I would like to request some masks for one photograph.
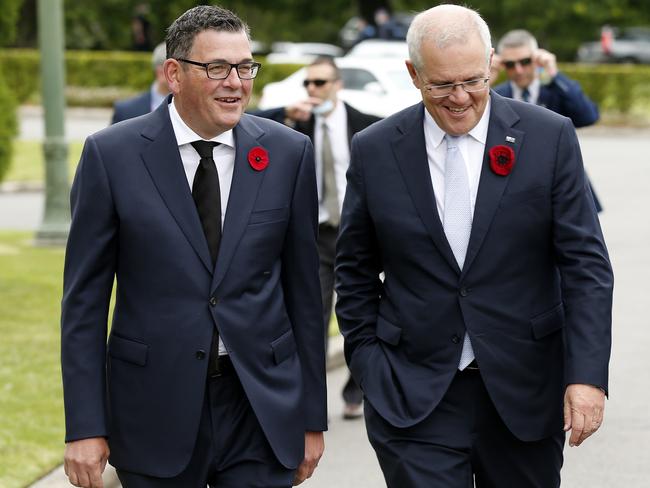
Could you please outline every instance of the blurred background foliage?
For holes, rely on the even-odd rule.
[[[538,37],[541,45],[556,53],[560,60],[573,61],[578,43],[598,39],[601,26],[607,24],[621,27],[650,24],[650,0],[494,0],[466,0],[452,3],[464,4],[479,10],[491,27],[495,41],[505,32],[514,28],[526,28]],[[275,41],[314,41],[337,43],[339,30],[350,17],[360,15],[372,20],[372,12],[381,5],[393,11],[420,11],[435,4],[429,0],[330,0],[323,2],[309,0],[222,0],[219,4],[236,12],[250,24],[254,39],[267,43]],[[66,44],[69,49],[127,50],[134,48],[132,23],[140,21],[149,34],[150,43],[154,45],[163,40],[166,27],[183,11],[202,2],[186,0],[65,0]],[[17,24],[17,36],[14,45],[20,47],[36,47],[36,0],[24,0],[17,23],[11,9],[3,11],[1,38],[7,34],[11,39],[11,32]],[[3,3],[20,4],[20,0],[3,0]]]

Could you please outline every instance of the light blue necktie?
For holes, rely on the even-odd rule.
[[[472,223],[472,216],[470,203],[469,182],[466,166],[458,146],[460,137],[447,135],[445,136],[447,143],[447,153],[445,165],[445,191],[443,225],[444,231],[455,258],[461,270],[464,264]],[[465,334],[458,370],[462,370],[474,360],[474,354],[468,334]]]

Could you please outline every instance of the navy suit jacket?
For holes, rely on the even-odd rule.
[[[293,469],[303,460],[305,431],[324,431],[327,427],[324,342],[317,248],[317,199],[312,146],[308,138],[277,123],[245,114],[234,129],[237,154],[216,269],[212,267],[210,254],[182,164],[166,103],[154,112],[107,128],[87,138],[71,192],[72,220],[66,256],[62,310],[62,366],[68,441],[97,436],[108,436],[112,464],[121,469],[159,477],[175,476],[186,466],[194,446],[206,389],[207,357],[215,325],[226,346],[250,403],[280,463]],[[246,159],[250,149],[261,145],[269,154],[268,168],[255,171]],[[107,345],[107,315],[114,278],[116,287],[113,321]]]
[[[578,128],[592,125],[598,121],[599,117],[599,112],[596,104],[587,97],[583,92],[579,83],[558,72],[549,84],[541,84],[537,104],[571,119],[575,127]],[[500,95],[509,98],[513,97],[512,87],[510,82],[504,82],[494,87],[494,91]]]
[[[490,122],[468,249],[463,269],[458,268],[437,212],[425,148],[422,104],[415,105],[369,127],[354,137],[346,197],[344,201],[336,260],[337,317],[345,340],[346,358],[367,399],[380,415],[397,428],[413,426],[431,413],[447,390],[457,370],[465,331],[469,333],[484,383],[504,423],[520,440],[533,441],[558,432],[563,426],[563,391],[568,383],[592,384],[607,389],[613,276],[596,212],[586,182],[578,143],[571,120],[529,104],[506,99],[492,92]],[[509,176],[499,176],[490,169],[488,149],[500,145],[510,145],[515,153],[515,164]]]
[[[151,91],[149,90],[131,98],[124,100],[116,101],[114,105],[114,110],[111,125],[121,121],[147,114],[147,113],[151,112]]]

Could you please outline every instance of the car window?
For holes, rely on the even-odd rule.
[[[356,68],[343,68],[340,70],[343,83],[345,89],[359,90],[363,90],[366,85],[371,82],[378,82],[377,78],[368,71],[364,69]]]

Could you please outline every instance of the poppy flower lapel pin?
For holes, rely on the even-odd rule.
[[[496,174],[500,176],[506,176],[511,172],[515,162],[515,154],[512,147],[504,145],[498,145],[491,148],[489,151],[490,169]]]
[[[264,148],[260,146],[256,146],[249,151],[248,156],[248,161],[252,168],[257,171],[262,171],[268,166],[269,162],[269,157],[268,153]]]

